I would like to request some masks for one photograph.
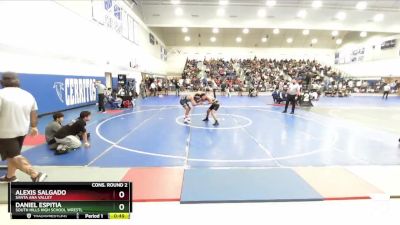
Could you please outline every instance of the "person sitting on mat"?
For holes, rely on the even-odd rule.
[[[64,114],[60,112],[57,112],[53,114],[53,121],[52,121],[46,126],[45,131],[45,135],[46,141],[49,146],[49,147],[51,150],[55,150],[57,148],[58,144],[57,144],[55,139],[54,136],[58,130],[62,128],[62,123],[64,119]]]
[[[80,137],[82,138],[83,144],[86,147],[90,147],[90,143],[88,141],[88,134],[85,127],[86,126],[86,122],[90,121],[91,115],[90,111],[82,111],[79,118],[73,121],[69,124],[64,126],[59,130],[55,133],[55,139],[58,144],[56,151],[56,154],[62,154],[68,152],[68,150],[76,149],[81,147],[82,143]]]

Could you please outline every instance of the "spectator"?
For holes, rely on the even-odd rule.
[[[57,144],[55,139],[54,136],[58,130],[62,128],[62,123],[64,119],[64,114],[60,112],[58,112],[53,114],[53,121],[48,124],[45,129],[45,135],[46,141],[49,146],[49,147],[51,150],[55,150],[57,148],[58,144]]]
[[[216,83],[215,79],[212,79],[211,84],[213,92],[213,94],[214,100],[216,97],[216,92],[218,88],[217,84]]]
[[[175,81],[175,86],[176,96],[180,96],[180,84],[178,80]]]
[[[163,87],[162,80],[158,80],[157,83],[157,94],[158,96],[160,92],[161,94]]]
[[[68,150],[76,149],[81,147],[82,143],[80,140],[79,136],[81,136],[83,141],[83,145],[86,147],[90,147],[90,143],[88,141],[88,135],[85,126],[86,126],[86,122],[90,121],[91,117],[91,113],[88,111],[82,111],[79,118],[73,121],[69,124],[64,126],[59,130],[55,133],[55,139],[58,145],[56,152],[58,154],[62,154],[68,152]]]
[[[120,86],[118,92],[117,91],[117,96],[122,97],[122,98],[128,96],[128,94],[124,87],[122,86]]]
[[[106,92],[104,93],[106,98],[110,96],[111,96],[112,92],[112,88],[108,88],[104,91]]]
[[[225,96],[226,92],[226,82],[222,81],[221,88],[221,95],[224,96]]]
[[[393,82],[392,82],[390,86],[391,86],[391,89],[392,93],[396,92],[397,90],[397,80]]]
[[[140,84],[140,94],[143,99],[147,97],[146,92],[146,86],[144,81],[143,80]]]
[[[112,109],[120,108],[121,107],[122,99],[118,98],[115,93],[110,95],[106,96],[107,101],[111,108]]]
[[[13,182],[18,181],[16,174],[17,169],[29,175],[33,182],[42,182],[47,178],[47,174],[36,171],[25,157],[21,155],[21,151],[25,136],[29,133],[32,136],[36,136],[38,133],[37,125],[38,121],[37,112],[38,108],[35,98],[28,92],[20,88],[20,83],[17,74],[12,72],[6,72],[2,74],[2,78],[0,82],[3,89],[0,89],[0,151],[1,159],[7,161],[7,172],[5,176],[0,177],[0,181],[7,182]]]
[[[386,95],[386,100],[388,99],[388,96],[391,89],[391,85],[390,84],[386,84],[383,89],[384,89],[384,91],[382,99],[384,99]]]
[[[238,82],[238,94],[239,96],[243,96],[244,86],[243,82],[239,81]]]
[[[153,96],[156,96],[157,91],[157,87],[155,83],[156,82],[152,82],[150,86],[150,90],[152,94],[153,92]]]
[[[164,84],[163,82],[164,94],[168,96],[169,94],[169,84],[168,80],[165,80]]]
[[[272,94],[273,99],[274,103],[279,103],[277,104],[281,103],[279,101],[279,94],[280,96],[279,88],[276,88]]]
[[[101,81],[96,81],[95,84],[96,90],[97,88],[98,100],[98,111],[101,112],[105,112],[105,101],[104,103],[106,89],[105,85],[102,84]]]

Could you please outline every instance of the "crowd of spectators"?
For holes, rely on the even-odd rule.
[[[303,91],[311,93],[312,97],[316,98],[323,94],[330,96],[338,96],[343,97],[347,96],[351,93],[374,93],[383,91],[384,82],[380,81],[373,82],[353,79],[344,77],[341,73],[330,66],[324,65],[315,60],[304,60],[286,59],[282,60],[270,59],[260,59],[256,57],[250,59],[233,59],[227,60],[221,59],[187,60],[182,76],[182,85],[195,90],[208,89],[212,89],[213,81],[222,92],[224,89],[241,92],[244,91],[248,92],[250,96],[259,94],[257,92],[276,92],[274,91],[284,92],[288,85],[293,79],[297,80]],[[399,82],[396,81],[391,84],[394,92],[398,88]]]
[[[230,95],[235,91],[239,96],[245,93],[252,97],[257,96],[261,92],[267,92],[274,93],[278,96],[284,95],[292,80],[295,79],[299,84],[303,93],[308,93],[313,100],[318,100],[321,95],[345,97],[353,93],[372,93],[383,92],[383,87],[387,84],[382,81],[366,81],[348,78],[343,76],[340,72],[329,66],[324,65],[315,60],[304,60],[286,59],[282,60],[270,59],[260,59],[256,57],[250,59],[233,59],[227,60],[221,59],[187,60],[181,77],[168,78],[156,77],[145,77],[140,85],[140,94],[142,97],[163,95],[168,95],[169,91],[176,91],[176,96],[181,91],[196,91],[213,92],[215,97],[217,91],[224,95]],[[392,87],[394,93],[399,86],[399,82],[393,82]]]
[[[206,89],[213,85],[209,81],[214,81],[217,86],[222,92],[226,89],[228,91],[248,92],[250,96],[257,96],[259,92],[263,92],[268,91],[273,92],[277,90],[283,93],[290,82],[294,79],[298,81],[303,90],[309,90],[319,94],[323,91],[339,83],[344,83],[345,81],[342,76],[331,67],[325,66],[314,60],[292,60],[260,59],[256,57],[252,59],[232,59],[228,60],[218,59],[213,59],[200,61],[196,60],[187,60],[183,73],[182,78],[185,81],[183,85],[188,84],[195,89]]]

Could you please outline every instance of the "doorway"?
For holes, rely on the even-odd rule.
[[[106,83],[106,87],[108,88],[112,88],[112,73],[107,72],[105,73]]]

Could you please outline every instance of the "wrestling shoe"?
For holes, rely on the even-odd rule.
[[[212,125],[216,126],[219,126],[219,122],[217,121],[214,121],[216,122]]]
[[[35,178],[31,178],[32,180],[32,182],[44,182],[46,180],[47,176],[47,174],[40,172],[39,172],[37,176]]]
[[[59,145],[58,145],[56,150],[55,153],[57,155],[64,154],[68,152],[67,146],[62,144],[61,144]]]
[[[201,121],[207,122],[210,120],[207,118],[206,118]]]
[[[15,177],[17,176],[14,176],[10,178],[6,177],[8,176],[6,175],[0,177],[0,182],[16,182],[20,181]]]

